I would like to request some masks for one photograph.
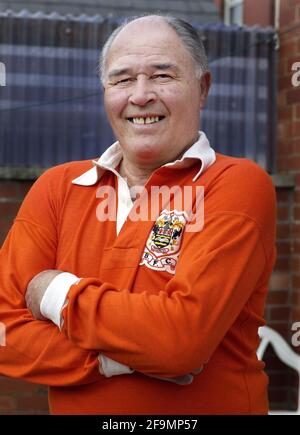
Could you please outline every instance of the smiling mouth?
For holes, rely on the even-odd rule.
[[[149,117],[131,117],[127,118],[131,123],[136,124],[142,125],[147,124],[153,124],[159,122],[165,118],[165,116],[151,116]]]

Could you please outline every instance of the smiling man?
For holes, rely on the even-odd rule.
[[[0,292],[0,320],[6,327],[6,346],[0,348],[0,370],[2,374],[49,385],[49,400],[51,413],[142,414],[266,414],[268,409],[266,376],[263,370],[264,364],[257,360],[258,327],[264,324],[263,315],[268,281],[275,259],[275,195],[270,177],[254,163],[245,159],[229,157],[214,152],[203,132],[199,130],[199,116],[204,106],[211,80],[201,39],[188,23],[171,17],[148,16],[135,19],[115,30],[103,48],[100,64],[106,110],[117,140],[98,160],[69,163],[50,169],[35,184],[26,198],[1,251]],[[199,207],[199,193],[204,190],[205,208]],[[194,227],[189,223],[201,216],[202,225]],[[135,219],[139,209],[147,210],[142,219]],[[106,215],[104,209],[112,204],[111,213]],[[171,193],[167,201],[162,191]]]

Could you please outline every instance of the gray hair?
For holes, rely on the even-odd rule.
[[[199,34],[195,28],[187,22],[179,18],[168,15],[150,14],[152,15],[143,15],[145,16],[158,17],[163,19],[176,33],[192,57],[195,63],[195,70],[196,76],[199,80],[203,73],[209,70],[207,57],[203,43]],[[102,84],[104,83],[105,75],[105,71],[108,54],[112,44],[118,34],[130,23],[140,17],[133,17],[128,19],[114,30],[105,43],[100,54],[99,65],[99,71]]]

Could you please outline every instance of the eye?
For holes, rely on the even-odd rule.
[[[118,80],[113,84],[116,85],[125,85],[129,83],[131,80],[132,82],[132,78],[128,77],[127,78],[123,78]]]
[[[160,74],[156,74],[152,76],[152,79],[156,79],[162,81],[166,81],[172,79],[172,76],[168,75],[170,74],[165,74],[164,73]]]

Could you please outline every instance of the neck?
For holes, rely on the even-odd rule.
[[[120,166],[120,175],[124,178],[125,178],[129,187],[138,186],[144,186],[151,175],[155,169],[156,168],[146,168],[137,166],[124,158],[123,159]]]

